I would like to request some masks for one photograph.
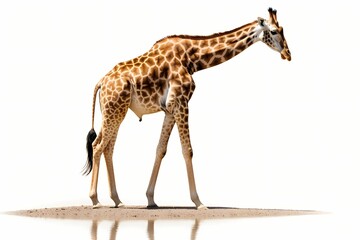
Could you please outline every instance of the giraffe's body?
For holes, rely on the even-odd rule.
[[[282,58],[290,60],[291,56],[281,28],[278,24],[276,18],[276,12],[269,8],[270,18],[269,22],[261,18],[234,30],[207,36],[191,36],[183,35],[167,37],[155,43],[149,51],[138,57],[128,61],[117,64],[109,73],[102,78],[96,86],[94,92],[92,129],[88,136],[88,167],[84,173],[89,173],[93,168],[90,196],[94,206],[98,206],[99,202],[97,196],[97,185],[100,157],[104,152],[107,168],[111,194],[116,206],[122,205],[117,194],[113,169],[112,157],[118,129],[129,108],[141,119],[143,115],[162,111],[166,112],[159,143],[157,149],[155,162],[147,193],[149,207],[156,206],[153,198],[156,181],[161,161],[165,154],[170,134],[175,123],[177,124],[181,142],[183,155],[186,162],[191,198],[198,208],[204,208],[198,197],[196,189],[192,165],[192,149],[190,141],[188,121],[188,103],[195,89],[195,84],[192,78],[194,72],[214,66],[226,61],[235,56],[257,41],[262,41],[275,50],[281,53]],[[100,88],[100,104],[103,117],[101,130],[98,137],[94,132],[94,111],[96,94]]]

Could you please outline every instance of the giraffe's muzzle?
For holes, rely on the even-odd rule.
[[[286,60],[291,61],[291,54],[289,50],[289,49],[286,48],[282,50],[280,54],[281,54],[282,59]]]

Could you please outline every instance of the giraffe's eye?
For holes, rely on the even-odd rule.
[[[271,30],[273,31],[270,31],[272,35],[276,35],[277,33],[277,31],[275,30]]]

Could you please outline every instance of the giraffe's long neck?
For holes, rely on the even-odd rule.
[[[222,63],[234,57],[259,40],[259,34],[262,32],[257,20],[236,29],[226,32],[202,37],[198,36],[194,37],[188,36],[184,36],[184,40],[190,40],[190,47],[188,47],[188,53],[189,59],[188,66],[189,72],[196,72]]]

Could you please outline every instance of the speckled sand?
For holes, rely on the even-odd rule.
[[[108,206],[104,206],[95,210],[90,206],[72,206],[70,207],[47,208],[39,209],[24,210],[8,212],[8,214],[31,217],[68,219],[91,220],[133,220],[137,219],[141,220],[162,219],[212,219],[231,218],[254,217],[264,217],[287,216],[315,214],[320,212],[309,210],[294,210],[272,209],[237,208],[214,207],[210,207],[206,210],[197,210],[192,207],[162,207],[155,209],[148,209],[144,206],[127,206],[123,208],[112,208]]]

